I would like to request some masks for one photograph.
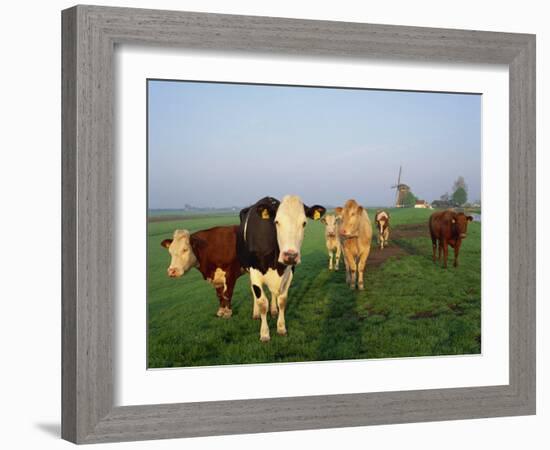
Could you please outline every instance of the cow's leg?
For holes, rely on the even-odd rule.
[[[356,285],[356,279],[357,263],[355,255],[352,255],[351,252],[346,252],[345,255],[346,260],[349,273],[349,285],[351,289],[355,289]]]
[[[288,291],[293,277],[293,273],[291,269],[287,268],[284,273],[281,282],[279,289],[279,294],[277,298],[277,302],[279,311],[277,322],[277,333],[282,336],[285,336],[287,333],[285,318],[286,305],[288,296]]]
[[[251,279],[252,300],[253,306],[253,311],[252,318],[253,320],[257,320],[260,319],[260,310],[257,302],[256,301],[255,290],[254,292],[252,281]]]
[[[266,342],[270,340],[269,328],[267,321],[268,300],[262,288],[263,282],[263,276],[261,272],[255,269],[251,269],[250,272],[251,287],[255,301],[255,310],[257,309],[261,320],[260,331],[260,339],[262,342]]]
[[[344,261],[346,272],[346,284],[349,286],[351,282],[351,270],[348,259],[348,253],[346,252],[344,252]]]
[[[277,301],[277,299],[279,294],[278,291],[271,291],[270,313],[270,314],[273,318],[277,317],[278,312]]]
[[[339,270],[340,257],[341,253],[341,249],[340,245],[337,245],[336,250],[335,265],[334,270],[337,271]]]
[[[333,269],[333,250],[329,248],[328,251],[328,267],[329,271],[332,271]]]
[[[454,267],[458,267],[458,260],[459,250],[461,245],[461,241],[459,240],[455,243],[454,252]]]
[[[443,243],[443,254],[444,260],[443,267],[446,268],[447,268],[448,254],[448,243],[444,238]]]
[[[370,246],[360,255],[359,259],[358,268],[358,289],[360,290],[364,290],[364,273],[366,265],[366,262],[370,252]]]
[[[224,315],[226,305],[226,301],[224,297],[223,286],[221,287],[217,287],[216,289],[216,293],[219,300],[219,307],[217,313],[216,312],[217,317],[223,317]]]
[[[225,301],[225,307],[223,315],[224,318],[230,318],[232,315],[232,308],[231,304],[234,287],[236,283],[236,277],[232,276],[227,277],[226,288],[224,295]]]
[[[443,240],[440,239],[437,241],[438,245],[438,262],[441,262],[442,251],[443,247]]]
[[[380,249],[383,250],[384,246],[384,238],[383,233],[379,233],[379,239]]]
[[[434,239],[432,236],[432,242],[433,258],[433,262],[435,265],[436,259],[436,255],[437,243],[437,239]]]
[[[350,273],[347,258],[347,251],[346,251],[344,246],[343,243],[340,243],[341,247],[341,250],[345,268],[346,276],[346,284],[349,284],[350,280]]]
[[[260,319],[260,314],[258,306],[256,302],[256,298],[255,297],[254,292],[252,289],[253,307],[253,311],[252,318],[253,320],[257,320]]]

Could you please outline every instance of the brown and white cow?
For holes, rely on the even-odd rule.
[[[329,261],[328,265],[329,271],[333,270],[338,271],[341,252],[341,246],[339,234],[339,228],[340,218],[332,214],[328,214],[320,220],[325,226],[325,239],[328,252]]]
[[[217,312],[218,317],[230,318],[232,314],[231,302],[236,280],[245,272],[241,268],[237,255],[237,236],[238,226],[221,226],[196,232],[192,234],[186,230],[175,230],[172,239],[166,239],[161,242],[161,246],[167,248],[171,256],[171,262],[167,272],[169,277],[176,278],[183,276],[187,271],[194,267],[200,271],[204,279],[213,285],[219,300],[219,308]]]
[[[442,250],[444,255],[443,267],[447,269],[448,249],[448,245],[454,248],[454,266],[458,267],[458,257],[462,241],[467,235],[467,231],[468,223],[474,220],[472,216],[466,216],[463,212],[457,213],[451,210],[434,212],[430,217],[429,222],[429,226],[432,243],[433,255],[433,262],[436,263],[436,247],[438,247],[438,259],[440,262]]]
[[[378,210],[375,215],[375,222],[378,233],[378,241],[380,249],[383,249],[389,240],[390,228],[389,224],[390,220],[390,216],[388,212],[384,210]]]
[[[366,209],[361,206],[354,200],[350,199],[345,204],[343,208],[340,207],[335,209],[337,215],[341,218],[340,233],[346,268],[346,281],[352,290],[357,286],[360,290],[364,290],[364,273],[366,262],[370,252],[372,237],[372,227]]]

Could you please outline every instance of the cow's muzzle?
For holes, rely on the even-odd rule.
[[[300,256],[298,252],[291,250],[289,250],[282,253],[282,262],[286,265],[293,265],[299,263],[300,258],[298,257]]]
[[[184,272],[179,270],[175,268],[168,268],[167,271],[168,276],[171,278],[177,278],[182,276]]]

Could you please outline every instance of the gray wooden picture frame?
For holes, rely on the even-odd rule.
[[[259,17],[88,6],[77,6],[62,11],[62,438],[77,443],[87,443],[358,426],[397,423],[535,414],[535,35]],[[256,52],[337,58],[385,58],[423,61],[504,64],[509,68],[509,99],[510,175],[509,384],[497,386],[370,393],[115,407],[113,401],[113,378],[114,264],[113,259],[114,217],[113,58],[115,44],[143,44],[204,50]]]

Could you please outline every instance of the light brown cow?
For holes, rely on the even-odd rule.
[[[372,227],[366,210],[354,200],[350,198],[345,204],[343,208],[340,207],[335,209],[336,214],[341,218],[340,233],[346,268],[346,280],[352,290],[357,286],[360,290],[364,290],[364,273],[366,262],[370,252],[372,237]]]
[[[383,210],[378,210],[375,215],[375,222],[378,233],[378,240],[380,248],[382,250],[389,240],[390,228],[389,226],[390,216],[388,212]]]
[[[339,234],[339,226],[340,220],[336,215],[329,214],[320,220],[325,226],[325,234],[326,246],[328,251],[329,259],[328,267],[330,271],[333,270],[338,271],[341,252],[341,246]]]

